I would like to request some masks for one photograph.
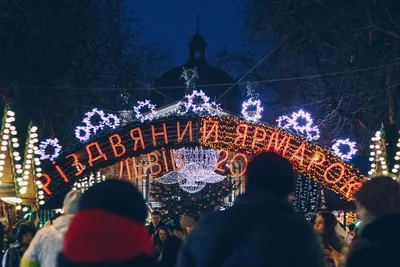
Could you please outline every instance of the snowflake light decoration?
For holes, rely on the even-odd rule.
[[[257,121],[262,118],[261,114],[264,109],[263,108],[261,105],[261,102],[262,101],[251,98],[242,103],[242,110],[241,112],[245,119],[251,121]]]
[[[194,90],[191,95],[186,95],[185,98],[187,98],[188,107],[194,112],[197,113],[203,112],[207,109],[210,104],[209,103],[210,98],[209,97],[205,95],[205,94],[201,89],[200,91]]]
[[[51,161],[58,157],[61,151],[62,147],[59,143],[59,140],[56,138],[52,139],[48,139],[40,143],[38,152],[37,152],[40,156],[40,160],[43,160],[48,159]],[[52,147],[54,151],[52,154],[49,154],[48,151],[49,147]]]
[[[209,105],[208,109],[208,113],[212,116],[216,116],[220,115],[221,111],[221,109],[220,104],[218,104],[215,102],[211,102]]]
[[[134,106],[135,117],[142,122],[151,120],[155,117],[156,113],[155,108],[156,110],[156,106],[153,104],[151,104],[149,100],[144,100],[146,101],[140,101],[136,102],[139,104],[136,106]],[[149,111],[145,114],[143,111],[144,108],[147,108]]]
[[[175,112],[179,115],[182,115],[180,116],[187,114],[189,110],[189,108],[187,104],[188,103],[182,102],[184,101],[179,101],[176,108]]]
[[[106,114],[105,117],[104,124],[109,127],[113,129],[115,129],[120,126],[120,121],[118,117],[116,115],[112,114]]]
[[[339,139],[333,144],[332,149],[335,154],[341,158],[347,160],[351,160],[353,156],[357,153],[356,144],[355,142],[352,142],[348,139],[344,139],[346,140]],[[341,147],[343,146],[347,146],[348,150],[348,152],[347,153],[343,153]]]
[[[94,108],[92,111],[88,112],[85,114],[86,116],[83,121],[84,124],[91,129],[92,129],[95,134],[99,130],[105,129],[104,128],[106,124],[105,123],[107,120],[106,114],[101,110],[96,109],[98,108]],[[94,124],[92,121],[93,117],[97,115],[100,119]]]
[[[89,127],[85,126],[77,126],[75,130],[75,134],[76,138],[80,140],[81,142],[85,142],[89,140],[91,135],[91,129]]]
[[[299,112],[293,112],[291,117],[285,115],[281,116],[277,119],[278,125],[280,128],[288,130],[292,129],[298,134],[300,134],[308,140],[312,141],[313,140],[318,140],[320,137],[320,132],[318,127],[314,123],[312,118],[310,114],[302,110],[297,111]],[[304,120],[306,123],[300,124],[299,120]]]

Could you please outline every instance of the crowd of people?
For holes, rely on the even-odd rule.
[[[240,196],[232,207],[224,211],[217,211],[202,217],[197,221],[186,215],[182,215],[178,224],[163,223],[161,212],[153,211],[151,215],[151,223],[146,226],[147,206],[141,194],[132,184],[115,179],[107,180],[92,186],[83,194],[76,191],[69,192],[64,201],[64,214],[41,229],[35,235],[35,229],[30,224],[21,224],[17,230],[15,244],[6,250],[2,263],[3,267],[105,266],[127,267],[132,266],[190,267],[279,266],[324,267],[383,267],[400,265],[396,252],[400,249],[398,241],[400,237],[400,184],[390,177],[375,177],[364,182],[360,190],[354,195],[361,224],[359,231],[351,241],[337,233],[338,221],[332,213],[324,211],[317,215],[314,226],[293,210],[291,202],[295,179],[292,167],[289,161],[274,153],[261,153],[248,164],[246,192]]]

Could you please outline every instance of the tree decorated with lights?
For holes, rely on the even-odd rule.
[[[219,183],[210,184],[206,184],[204,189],[195,193],[190,193],[183,190],[182,189],[179,184],[163,184],[155,181],[151,182],[151,189],[150,194],[153,199],[161,204],[161,211],[165,212],[169,219],[178,219],[183,213],[195,218],[205,212],[212,212],[218,207],[222,206],[226,198],[234,193],[238,189],[239,184],[234,182],[234,180],[229,177],[228,178]]]
[[[400,132],[398,128],[393,124],[382,125],[381,130],[377,131],[371,139],[370,152],[370,156],[371,168],[368,174],[372,177],[376,176],[385,175],[389,175],[398,180],[400,176],[399,174],[400,164]]]

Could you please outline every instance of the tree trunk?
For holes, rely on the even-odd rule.
[[[386,73],[386,94],[388,109],[388,114],[389,124],[393,124],[394,122],[394,107],[393,100],[391,92],[391,84],[390,73],[390,69],[388,66]]]

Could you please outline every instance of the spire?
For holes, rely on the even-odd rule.
[[[199,32],[199,14],[197,14],[197,18],[196,29],[196,33],[198,36]]]

